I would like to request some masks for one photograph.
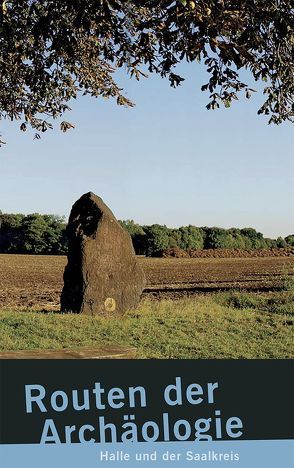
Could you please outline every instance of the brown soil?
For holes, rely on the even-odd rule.
[[[206,292],[231,289],[242,289],[252,291],[266,291],[278,289],[282,286],[284,277],[289,274],[294,274],[294,256],[284,257],[228,258],[183,258],[179,259],[169,258],[138,258],[147,276],[147,286],[143,296],[160,298],[164,297],[175,298]],[[66,261],[66,257],[50,256],[0,255],[0,309],[16,309],[59,310],[59,300],[63,282],[63,272]]]
[[[288,248],[282,248],[260,249],[216,249],[192,250],[183,250],[179,248],[170,248],[164,251],[162,255],[165,258],[241,258],[270,257],[294,257],[294,247]]]

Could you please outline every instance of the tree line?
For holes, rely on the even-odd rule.
[[[44,254],[61,255],[67,253],[67,246],[66,223],[64,218],[59,216],[51,215],[31,214],[27,215],[19,214],[2,214],[0,211],[0,253],[7,253],[34,254]]]
[[[122,226],[128,231],[131,236],[136,253],[149,256],[161,256],[164,251],[171,248],[178,248],[186,251],[190,250],[205,249],[258,249],[285,248],[294,246],[294,235],[290,235],[285,238],[279,237],[275,239],[264,238],[263,234],[250,227],[241,229],[237,228],[226,229],[217,227],[198,227],[191,225],[178,228],[169,228],[164,225],[155,224],[150,226],[141,226],[135,223],[131,219],[126,221],[121,221]]]
[[[155,224],[141,226],[132,220],[120,221],[122,226],[131,236],[136,253],[140,255],[153,256],[161,256],[164,251],[171,248],[178,248],[186,251],[201,249],[258,249],[285,248],[294,246],[294,234],[283,238],[272,239],[266,238],[259,232],[252,228],[235,228],[225,229],[217,227],[198,227],[190,225],[177,228],[169,228],[164,225]],[[0,253],[63,255],[67,253],[67,240],[66,222],[64,217],[53,215],[31,214],[27,215],[19,214],[4,214],[0,213]]]

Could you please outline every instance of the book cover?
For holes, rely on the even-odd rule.
[[[290,2],[181,0],[160,2],[98,1],[2,1],[0,8],[0,211],[0,468],[177,466],[185,467],[290,468],[293,464],[294,407],[293,346],[294,280],[293,171],[293,9]]]

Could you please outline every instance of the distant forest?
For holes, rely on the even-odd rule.
[[[198,227],[191,225],[178,228],[169,228],[164,225],[157,224],[146,226],[142,226],[131,220],[119,221],[122,226],[131,236],[136,253],[140,255],[153,256],[161,256],[167,249],[181,249],[185,251],[203,249],[265,249],[294,247],[294,234],[290,235],[285,238],[270,239],[265,237],[253,228],[235,228],[225,229],[217,227]],[[19,214],[4,214],[0,212],[0,253],[40,254],[63,255],[67,253],[67,242],[66,221],[62,216],[34,214],[27,215]]]

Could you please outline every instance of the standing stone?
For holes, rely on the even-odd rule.
[[[82,313],[90,315],[103,314],[119,315],[137,306],[145,284],[144,272],[138,263],[129,234],[122,228],[110,210],[98,196],[90,192],[81,197],[73,206],[71,212],[67,229],[69,241],[68,262],[64,274],[64,285],[61,297],[61,310],[71,312]]]

